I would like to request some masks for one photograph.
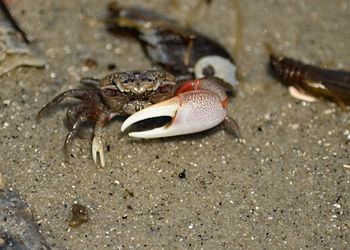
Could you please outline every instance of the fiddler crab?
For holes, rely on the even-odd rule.
[[[103,127],[116,116],[123,115],[130,115],[121,126],[122,133],[131,126],[148,119],[160,117],[170,117],[170,122],[162,126],[148,130],[129,133],[129,136],[141,138],[159,138],[194,133],[209,129],[222,123],[226,127],[238,137],[239,133],[237,124],[227,113],[228,100],[222,80],[212,77],[186,81],[177,86],[175,78],[172,74],[162,71],[133,71],[112,73],[99,80],[94,78],[82,78],[81,83],[95,86],[88,89],[72,89],[60,94],[42,108],[37,115],[39,119],[46,113],[66,98],[71,97],[82,101],[73,105],[67,109],[67,118],[70,131],[65,140],[65,148],[66,156],[73,139],[78,133],[83,123],[94,123],[92,142],[92,154],[94,162],[97,166],[99,156],[99,164],[103,167],[105,163],[103,148]]]

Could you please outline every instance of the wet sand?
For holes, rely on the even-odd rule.
[[[152,68],[136,40],[110,35],[94,17],[104,17],[106,1],[83,0],[79,1],[24,1],[12,0],[10,8],[23,28],[47,56],[49,66],[45,69],[22,67],[1,77],[0,115],[1,161],[0,169],[10,186],[21,193],[34,211],[41,230],[48,243],[55,249],[243,249],[345,249],[349,246],[350,170],[343,165],[350,164],[349,151],[350,138],[349,113],[343,112],[334,104],[323,100],[312,104],[291,98],[286,88],[268,72],[268,52],[264,44],[270,44],[278,53],[318,65],[350,70],[349,44],[350,2],[345,0],[329,1],[320,0],[310,1],[296,0],[240,1],[239,19],[233,1],[215,0],[209,8],[204,8],[191,19],[192,27],[218,41],[232,52],[240,71],[241,81],[236,97],[229,102],[229,113],[239,123],[245,143],[240,143],[218,128],[194,135],[152,140],[136,140],[121,134],[119,119],[105,129],[106,167],[98,170],[93,163],[88,140],[77,139],[74,143],[73,157],[70,163],[65,163],[62,148],[67,129],[64,125],[65,113],[69,101],[37,123],[36,114],[41,107],[57,94],[67,89],[80,87],[75,76],[103,76],[109,73],[108,65],[114,63],[119,71]],[[170,1],[119,1],[127,6],[139,4],[169,15],[183,22],[196,1],[181,1],[177,7]],[[88,206],[91,220],[77,228],[69,229],[70,210],[74,202]],[[99,66],[87,71],[82,70],[83,61],[89,57],[95,59]]]

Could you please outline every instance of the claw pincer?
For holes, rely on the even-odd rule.
[[[123,131],[131,125],[146,119],[168,116],[171,117],[170,123],[164,126],[147,131],[135,132],[130,132],[129,136],[141,138],[152,138],[167,137],[200,132],[214,127],[223,122],[227,116],[227,95],[220,85],[221,80],[217,78],[212,77],[208,78],[205,78],[187,81],[180,86],[176,92],[176,96],[168,100],[156,104],[146,108],[130,116],[122,125],[121,130]]]

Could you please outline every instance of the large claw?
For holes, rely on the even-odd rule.
[[[197,90],[180,93],[171,99],[148,107],[132,115],[122,124],[121,129],[123,131],[131,125],[135,123],[146,119],[160,117],[168,116],[172,117],[171,122],[161,127],[146,131],[129,133],[129,136],[141,138],[152,138],[167,137],[192,133],[203,131],[214,127],[222,122],[227,115],[227,100],[222,101],[217,93],[207,90]]]

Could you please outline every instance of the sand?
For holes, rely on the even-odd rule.
[[[233,1],[215,0],[209,8],[204,7],[194,14],[189,11],[198,1],[164,1],[119,1],[126,5],[138,5],[148,7],[184,22],[186,17],[192,15],[190,22],[192,27],[218,41],[231,52],[239,68],[240,82],[236,97],[229,102],[229,113],[239,124],[244,142],[239,142],[219,128],[193,135],[165,139],[137,140],[120,133],[121,120],[116,120],[105,129],[106,167],[98,170],[92,162],[89,140],[76,139],[73,145],[73,158],[66,164],[62,149],[67,130],[64,125],[65,113],[69,101],[37,123],[36,114],[41,107],[57,94],[70,88],[79,88],[78,76],[103,76],[111,72],[107,66],[114,63],[119,71],[153,68],[136,40],[110,35],[96,17],[104,17],[106,1],[83,0],[79,1],[13,0],[10,6],[19,23],[45,54],[49,63],[45,69],[22,67],[1,77],[0,115],[1,171],[10,186],[25,198],[33,210],[43,235],[54,249],[287,249],[346,249],[350,241],[349,231],[350,189],[349,148],[350,140],[349,113],[344,112],[331,102],[321,100],[315,103],[307,103],[292,98],[285,87],[269,73],[267,44],[271,45],[275,52],[321,66],[350,70],[349,43],[350,3],[346,0],[329,1],[321,0],[308,1],[300,0]],[[69,228],[70,210],[75,201],[89,208],[90,220],[77,228]],[[99,64],[90,70],[82,69],[83,61],[90,56]]]

